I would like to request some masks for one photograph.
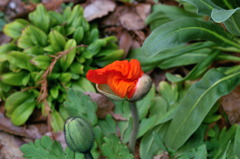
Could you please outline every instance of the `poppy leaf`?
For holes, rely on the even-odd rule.
[[[239,84],[240,80],[240,72],[236,72],[231,74],[225,74],[220,71],[215,69],[211,69],[206,73],[200,81],[192,85],[180,103],[176,113],[177,115],[173,118],[166,135],[164,139],[166,146],[172,149],[176,150],[180,148],[198,128],[212,107],[219,98],[227,94],[232,90]]]
[[[182,46],[186,43],[193,40],[208,40],[213,42],[219,45],[226,46],[233,46],[237,48],[240,48],[239,44],[233,41],[234,40],[230,37],[232,36],[226,32],[219,26],[215,24],[196,20],[191,18],[185,18],[183,19],[179,19],[162,25],[153,31],[150,35],[145,41],[142,47],[142,52],[146,59],[148,59],[157,55],[159,55],[160,56],[162,52],[168,49],[173,48],[178,46]]]

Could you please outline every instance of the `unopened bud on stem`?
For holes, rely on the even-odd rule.
[[[93,145],[94,141],[94,136],[93,129],[90,123],[84,119],[79,117],[74,117],[76,118],[70,118],[65,122],[64,129],[65,139],[68,146],[72,151],[76,152],[85,153],[89,153]]]

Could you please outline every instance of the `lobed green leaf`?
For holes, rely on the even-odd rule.
[[[20,150],[24,153],[23,157],[30,159],[65,159],[65,155],[60,143],[55,141],[52,141],[49,136],[45,136],[41,138],[36,140],[35,143],[23,144],[25,145],[21,146]],[[73,158],[68,158],[71,159],[75,159]]]
[[[89,121],[94,125],[97,123],[97,118],[96,113],[97,107],[96,103],[92,102],[89,96],[86,95],[82,92],[78,90],[78,91],[73,89],[69,89],[67,93],[67,99],[64,103],[65,108],[68,112],[69,116],[75,117],[79,117],[77,116],[84,118]]]
[[[119,139],[114,135],[110,135],[106,137],[104,137],[104,139],[105,143],[101,146],[102,151],[104,156],[108,158],[109,159],[123,159],[121,158],[128,159],[133,159],[132,153],[131,155],[128,149],[125,144],[120,143]]]

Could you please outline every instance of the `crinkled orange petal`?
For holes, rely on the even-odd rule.
[[[87,74],[87,79],[94,83],[101,84],[108,84],[112,91],[122,98],[126,97],[131,98],[133,95],[136,89],[136,84],[139,78],[144,74],[141,68],[140,64],[138,60],[132,59],[129,63],[127,60],[121,61],[116,61],[111,64],[108,65],[103,68],[95,70],[89,70]]]
[[[137,81],[138,80],[131,81],[127,81],[129,80],[123,79],[121,76],[117,75],[113,75],[109,76],[108,80],[108,84],[110,88],[111,88],[114,93],[122,98],[126,97],[131,98],[133,95],[134,94]]]

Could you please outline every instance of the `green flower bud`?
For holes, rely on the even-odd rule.
[[[65,139],[68,146],[72,151],[76,152],[85,153],[89,153],[93,145],[94,141],[94,137],[93,128],[89,122],[82,118],[78,117],[70,118],[65,122],[64,129]]]

